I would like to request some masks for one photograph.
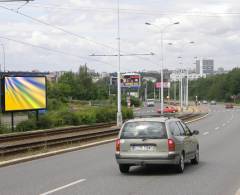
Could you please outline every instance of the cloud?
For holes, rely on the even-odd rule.
[[[159,70],[160,57],[161,49],[160,45],[161,41],[160,31],[163,27],[179,20],[180,25],[172,26],[164,33],[164,55],[166,60],[165,65],[168,68],[178,68],[178,62],[177,57],[180,55],[184,57],[185,66],[192,67],[193,57],[198,56],[199,58],[212,57],[216,62],[216,66],[223,66],[228,69],[238,65],[240,41],[239,33],[240,29],[240,20],[238,19],[240,6],[237,0],[222,1],[212,0],[204,0],[200,1],[188,0],[183,1],[177,0],[161,1],[151,0],[147,1],[139,0],[130,1],[124,0],[121,3],[120,29],[122,41],[121,46],[122,53],[145,53],[154,52],[156,56],[128,57],[122,57],[121,62],[124,71],[133,71],[145,69],[154,70]],[[77,70],[78,65],[86,63],[90,66],[98,71],[116,71],[117,58],[113,57],[105,57],[93,58],[88,56],[93,53],[105,54],[116,54],[117,50],[117,25],[116,2],[108,0],[97,1],[93,0],[52,0],[51,2],[45,0],[38,2],[32,2],[20,10],[24,13],[30,15],[43,21],[62,28],[79,36],[79,37],[69,34],[48,26],[37,23],[16,14],[1,10],[1,14],[5,19],[0,21],[1,36],[8,37],[57,50],[85,57],[85,59],[79,59],[69,56],[57,54],[4,40],[0,40],[6,46],[8,55],[7,58],[8,68],[14,70],[30,69],[49,70],[70,70],[68,69]],[[158,26],[159,29],[150,26],[146,26],[144,22],[150,22]],[[17,4],[3,4],[11,8],[17,6]],[[106,64],[97,62],[96,60],[106,61]],[[194,41],[195,45],[189,45],[189,41]],[[174,44],[171,46],[167,45],[170,42]]]

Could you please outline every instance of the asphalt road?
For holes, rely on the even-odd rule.
[[[211,111],[208,117],[204,119],[189,125],[193,131],[196,129],[200,131],[199,139],[200,143],[200,155],[201,161],[199,165],[187,165],[184,174],[176,174],[172,168],[164,166],[148,167],[133,167],[128,175],[122,175],[119,171],[114,156],[114,144],[112,143],[47,158],[19,164],[3,168],[0,168],[0,195],[25,195],[32,194],[36,195],[59,194],[68,194],[72,195],[79,194],[100,194],[105,195],[112,194],[132,194],[185,195],[234,195],[236,191],[240,188],[240,140],[240,109],[226,110],[221,106],[210,106]]]

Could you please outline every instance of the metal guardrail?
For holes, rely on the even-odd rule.
[[[82,126],[62,128],[54,129],[42,130],[27,132],[10,134],[4,135],[0,135],[0,157],[1,157],[15,153],[18,153],[36,149],[43,148],[51,147],[65,144],[69,144],[78,142],[95,140],[101,138],[109,136],[114,136],[118,134],[119,128],[114,126],[116,123],[108,123],[106,124],[102,124],[86,126]],[[199,116],[200,114],[189,113],[178,117],[185,121],[192,118]]]

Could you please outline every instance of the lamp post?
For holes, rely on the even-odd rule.
[[[161,111],[162,116],[163,115],[164,105],[164,96],[163,92],[164,94],[163,77],[163,72],[164,64],[164,60],[163,55],[164,57],[163,48],[163,35],[166,30],[170,27],[174,25],[180,24],[178,23],[180,22],[176,22],[171,24],[170,24],[161,29],[160,34],[161,32],[161,59],[162,63],[161,64],[161,109],[160,107]],[[160,28],[159,26],[152,24],[148,22],[144,23],[147,25],[151,25],[156,27],[159,28]]]
[[[180,88],[180,95],[179,99],[180,103],[180,109],[182,112],[183,108],[183,88],[182,75],[182,71],[180,68],[180,73],[179,78],[180,86],[179,90]],[[183,58],[180,56],[178,57],[179,61],[179,65],[182,65],[181,59]]]
[[[187,81],[186,86],[187,84],[186,89],[186,106],[188,110],[188,106],[189,102],[188,104],[189,98],[189,76],[188,72],[189,74],[188,69],[187,67]],[[195,44],[195,42],[194,41],[190,41],[189,44]]]
[[[120,9],[119,5],[120,7],[120,3],[119,1],[121,0],[117,0],[117,30],[118,38],[117,36],[118,42],[118,64],[117,81],[118,85],[117,83],[118,94],[117,92],[118,96],[117,95],[118,99],[118,103],[117,120],[117,125],[119,128],[122,124],[122,119],[121,102],[121,80],[120,76],[121,77],[120,73],[121,69],[120,70],[121,63],[120,58],[121,60],[121,53],[120,36]]]
[[[0,42],[0,46],[2,47],[2,51],[3,61],[3,67],[5,73],[5,48],[4,44]],[[0,72],[2,72],[2,66],[0,66]]]

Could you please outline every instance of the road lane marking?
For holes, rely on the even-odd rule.
[[[226,124],[224,123],[222,124],[223,128]]]
[[[219,128],[220,127],[216,127],[215,130],[218,130]]]
[[[209,132],[204,132],[203,134],[204,136],[209,134]]]
[[[68,188],[79,183],[86,181],[86,179],[82,179],[75,181],[66,185],[62,186],[59,187],[44,193],[40,194],[41,195],[48,195],[56,192],[62,190],[66,188]]]

